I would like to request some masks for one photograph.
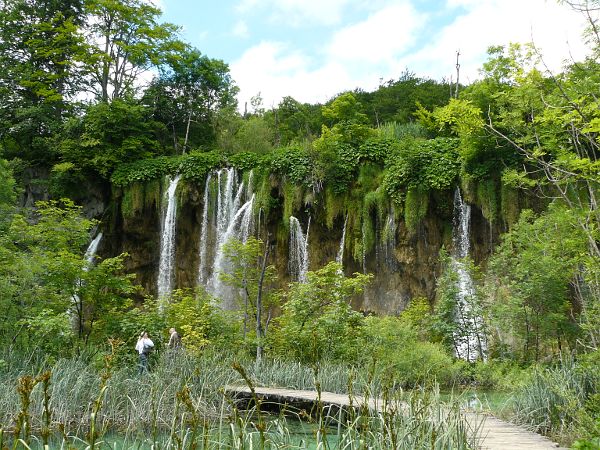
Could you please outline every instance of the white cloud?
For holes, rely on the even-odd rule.
[[[360,23],[354,24],[342,29],[336,33],[328,47],[328,56],[336,60],[357,61],[364,63],[372,63],[391,62],[407,49],[410,44],[414,42],[418,28],[425,22],[425,16],[420,14],[407,2],[386,7],[376,12]]]
[[[249,49],[236,61],[231,64],[232,75],[240,87],[240,107],[260,91],[266,107],[277,105],[283,96],[290,95],[302,102],[324,102],[341,91],[358,87],[368,90],[375,89],[379,79],[395,79],[407,68],[421,76],[428,76],[436,79],[447,78],[455,73],[456,50],[460,50],[461,80],[466,83],[476,80],[489,45],[505,45],[511,42],[534,42],[542,51],[546,64],[554,70],[560,70],[562,63],[571,54],[578,60],[586,53],[580,36],[586,22],[580,15],[550,0],[448,0],[443,14],[457,13],[456,7],[460,7],[459,15],[450,23],[425,38],[419,37],[421,48],[409,54],[419,33],[434,26],[434,16],[419,13],[405,0],[373,13],[363,21],[337,30],[328,41],[324,42],[322,54],[309,55],[284,43],[264,42]],[[299,7],[300,1],[280,0],[281,7]],[[275,0],[242,0],[247,4],[274,4]],[[331,0],[338,5],[351,0]],[[305,4],[314,5],[314,0],[305,0]]]
[[[242,38],[246,38],[250,35],[249,34],[248,28],[246,22],[242,20],[239,20],[234,26],[232,33],[235,36]]]
[[[266,107],[276,106],[284,96],[291,96],[301,101],[310,102],[324,102],[337,93],[356,86],[355,81],[351,79],[344,67],[333,61],[313,70],[309,70],[310,61],[303,53],[290,51],[284,44],[272,42],[263,42],[246,51],[241,59],[231,64],[231,73],[240,88],[239,105],[242,110],[245,102],[249,102],[250,98],[260,92]]]
[[[344,9],[354,5],[355,6],[368,5],[368,0],[240,0],[237,6],[237,10],[241,13],[246,13],[252,10],[260,9],[270,11],[270,19],[276,22],[280,22],[293,25],[305,25],[308,23],[322,25],[333,25],[340,22]]]
[[[396,68],[408,66],[417,73],[439,78],[445,75],[450,76],[454,71],[456,51],[460,49],[461,77],[462,81],[472,81],[478,77],[478,71],[486,57],[487,48],[492,45],[506,45],[512,42],[524,43],[533,41],[542,53],[546,64],[553,70],[560,70],[563,62],[571,53],[577,59],[584,55],[585,49],[580,36],[583,29],[583,21],[580,15],[551,1],[539,0],[481,0],[476,2],[471,0],[448,0],[448,6],[467,6],[467,12],[459,16],[432,38],[431,42],[413,55],[398,62]]]

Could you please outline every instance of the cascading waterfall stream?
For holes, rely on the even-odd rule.
[[[474,361],[480,358],[486,359],[487,347],[483,330],[483,319],[473,309],[472,299],[475,295],[472,278],[463,261],[469,254],[470,246],[469,238],[471,209],[470,205],[463,201],[458,187],[455,192],[454,203],[454,213],[453,234],[454,250],[453,265],[458,275],[458,292],[456,318],[461,331],[454,334],[456,345],[456,356],[467,361]]]
[[[162,222],[159,269],[158,278],[158,287],[157,291],[159,299],[163,299],[172,293],[172,289],[175,258],[175,244],[177,211],[176,198],[175,194],[180,178],[180,174],[169,180],[169,185],[164,198],[166,205]]]
[[[200,240],[198,283],[204,285],[210,293],[220,298],[224,309],[230,309],[234,307],[233,300],[234,292],[220,281],[219,274],[227,270],[229,265],[223,251],[223,245],[233,238],[245,243],[252,234],[254,225],[253,220],[254,194],[252,193],[253,173],[250,172],[247,183],[238,181],[238,173],[232,168],[219,170],[209,175],[206,181],[203,200],[202,225]]]
[[[205,284],[207,279],[207,263],[206,265],[208,246],[208,230],[209,220],[208,216],[209,210],[209,205],[208,207],[210,192],[210,187],[212,178],[212,174],[209,174],[206,181],[203,199],[202,224],[200,240],[199,262],[198,284]]]
[[[310,225],[310,216],[307,224],[306,235],[303,231],[300,222],[294,216],[290,216],[289,221],[290,231],[289,254],[289,270],[291,278],[300,282],[306,282],[306,275],[308,271],[309,262],[308,241]]]

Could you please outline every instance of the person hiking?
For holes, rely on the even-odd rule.
[[[151,351],[154,347],[153,341],[148,337],[148,333],[144,331],[140,335],[135,347],[139,354],[139,373],[140,375],[148,370],[148,357]]]
[[[169,329],[170,336],[168,344],[168,348],[172,350],[176,350],[181,348],[181,338],[179,334],[174,327]]]

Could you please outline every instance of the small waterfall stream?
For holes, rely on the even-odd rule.
[[[91,267],[93,267],[95,263],[96,255],[100,242],[103,236],[102,232],[99,232],[92,240],[88,246],[84,254],[84,258],[85,264],[82,271],[89,271]],[[74,329],[78,329],[79,325],[78,320],[78,309],[80,306],[81,299],[77,293],[73,293],[72,298],[72,302],[67,312],[71,320]],[[83,284],[82,280],[78,278],[76,281],[76,286],[79,287]]]
[[[346,215],[341,239],[340,241],[340,245],[336,256],[336,262],[341,265],[343,266],[343,260],[344,252],[345,240],[347,224],[348,219],[348,215]]]
[[[454,201],[453,241],[454,245],[453,265],[458,275],[458,292],[456,318],[463,332],[455,333],[456,351],[456,356],[467,361],[474,361],[480,358],[485,359],[487,351],[482,318],[473,311],[471,300],[475,295],[472,278],[462,259],[469,255],[470,245],[470,228],[471,206],[463,201],[458,187],[455,192]]]
[[[160,249],[160,255],[158,279],[157,283],[158,287],[157,291],[159,299],[164,298],[171,294],[172,289],[175,260],[175,239],[177,212],[176,198],[175,193],[180,179],[180,175],[178,175],[169,180],[169,185],[164,198],[166,205],[162,222],[162,227]]]
[[[300,223],[296,217],[290,215],[289,222],[290,231],[289,250],[289,272],[292,279],[301,282],[305,282],[309,264],[308,240],[310,225],[310,217],[307,225],[306,234],[304,234]]]
[[[87,263],[84,269],[87,271],[94,263],[98,247],[103,235],[102,232],[99,232],[90,243],[84,255],[84,258]]]

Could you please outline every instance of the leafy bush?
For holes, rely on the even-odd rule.
[[[361,161],[366,160],[374,162],[384,162],[387,158],[394,150],[398,144],[398,141],[388,138],[374,138],[366,141],[359,146],[357,153]]]
[[[179,156],[163,156],[149,159],[145,159],[120,165],[114,172],[111,178],[112,183],[120,187],[136,182],[143,182],[163,177],[167,175],[173,175],[176,173],[180,173],[184,179],[203,180],[210,171],[227,163],[220,154],[213,152],[192,152],[188,154]]]
[[[402,200],[402,193],[409,188],[431,189],[442,190],[452,188],[456,182],[460,167],[459,155],[457,150],[458,140],[451,138],[437,138],[432,140],[412,139],[402,141],[388,159],[384,180],[384,185],[389,195],[399,204]]]
[[[418,333],[414,327],[404,319],[392,317],[378,317],[372,316],[365,319],[364,336],[361,347],[366,358],[373,358],[380,364],[383,371],[391,374],[392,379],[396,380],[404,386],[411,387],[436,381],[441,384],[449,384],[453,377],[453,364],[451,356],[438,344],[419,340]]]
[[[291,182],[299,184],[310,184],[313,166],[307,150],[297,145],[291,145],[274,150],[270,155],[268,162],[272,173],[287,177]]]
[[[245,171],[252,169],[259,165],[262,159],[257,153],[251,152],[240,152],[227,157],[229,163],[238,170]]]
[[[357,274],[353,277],[346,278],[341,269],[341,265],[331,262],[317,271],[307,273],[307,281],[303,283],[291,283],[289,291],[285,293],[285,300],[281,316],[276,319],[276,329],[271,332],[271,342],[273,350],[282,357],[294,358],[302,362],[314,363],[324,359],[352,360],[358,355],[357,339],[364,317],[352,309],[349,303],[351,296],[361,292],[370,279],[369,275]]]
[[[162,156],[150,159],[144,159],[118,166],[111,176],[111,180],[114,185],[122,187],[135,182],[143,182],[159,178],[176,173],[181,161],[182,156]]]
[[[178,168],[178,173],[180,173],[183,179],[199,181],[204,180],[210,171],[226,164],[226,162],[222,156],[216,152],[192,152],[183,156]]]

